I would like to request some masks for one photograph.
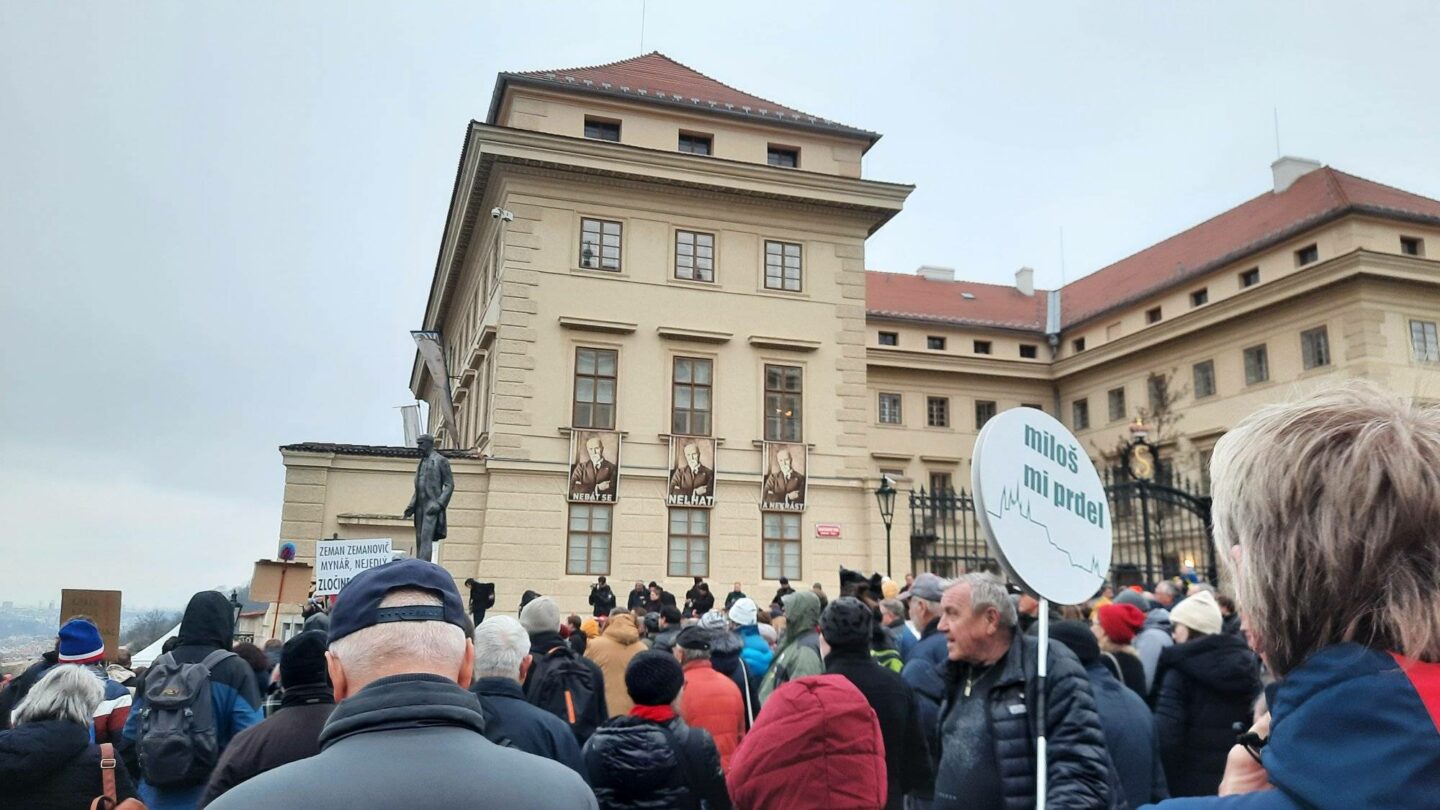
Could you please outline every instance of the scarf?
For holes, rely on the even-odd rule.
[[[678,716],[670,705],[657,706],[647,706],[635,705],[630,712],[629,716],[646,720],[657,723],[666,723]]]

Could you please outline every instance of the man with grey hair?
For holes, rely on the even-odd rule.
[[[464,688],[471,685],[476,657],[467,614],[453,577],[439,565],[408,558],[361,572],[343,588],[333,609],[327,662],[338,705],[320,735],[320,754],[266,772],[226,792],[210,807],[220,809],[264,807],[282,810],[347,810],[354,807],[393,807],[544,808],[596,808],[596,802],[584,780],[565,766],[493,743],[484,736],[485,723],[479,699]]]
[[[517,619],[507,616],[493,616],[481,623],[474,633],[475,655],[473,693],[479,697],[485,717],[485,734],[491,741],[559,762],[587,779],[579,745],[567,724],[552,714],[529,703],[520,685],[533,664],[530,636]]]
[[[950,583],[932,573],[923,573],[916,577],[909,589],[899,594],[899,599],[908,600],[910,616],[921,638],[912,645],[901,672],[902,678],[917,696],[921,727],[926,734],[928,750],[933,753],[939,750],[938,717],[945,690],[942,666],[946,660],[946,643],[944,634],[939,631],[942,595]]]
[[[958,578],[943,594],[939,630],[946,636],[947,662],[941,666],[947,690],[940,711],[939,769],[935,789],[935,809],[1032,807],[1036,800],[1036,732],[1043,733],[1047,741],[1047,789],[1043,805],[1051,810],[1109,808],[1111,800],[1111,764],[1086,672],[1072,652],[1059,643],[1048,646],[1044,717],[1030,717],[1040,685],[1037,679],[1038,638],[1017,632],[1017,612],[1002,582],[991,574],[969,573]]]

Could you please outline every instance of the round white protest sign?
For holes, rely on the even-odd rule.
[[[1035,594],[1058,604],[1078,604],[1093,596],[1102,585],[1109,570],[1112,547],[1112,521],[1104,485],[1080,442],[1057,420],[1040,410],[1016,407],[988,420],[977,439],[972,466],[972,483],[976,512],[992,551],[1010,575]]]

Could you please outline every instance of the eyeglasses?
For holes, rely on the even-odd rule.
[[[1249,755],[1258,763],[1262,763],[1261,753],[1269,740],[1252,731],[1246,730],[1244,723],[1236,723],[1233,728],[1237,733],[1236,744],[1244,748]]]

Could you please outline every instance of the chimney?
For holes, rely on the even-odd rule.
[[[953,282],[955,279],[955,272],[954,268],[925,265],[917,269],[917,275],[928,280]]]
[[[1033,296],[1035,291],[1034,284],[1034,272],[1033,268],[1027,267],[1023,267],[1015,272],[1016,287],[1021,293],[1027,296]]]
[[[1282,193],[1303,176],[1322,167],[1320,162],[1308,159],[1288,156],[1283,156],[1271,164],[1275,193]]]

